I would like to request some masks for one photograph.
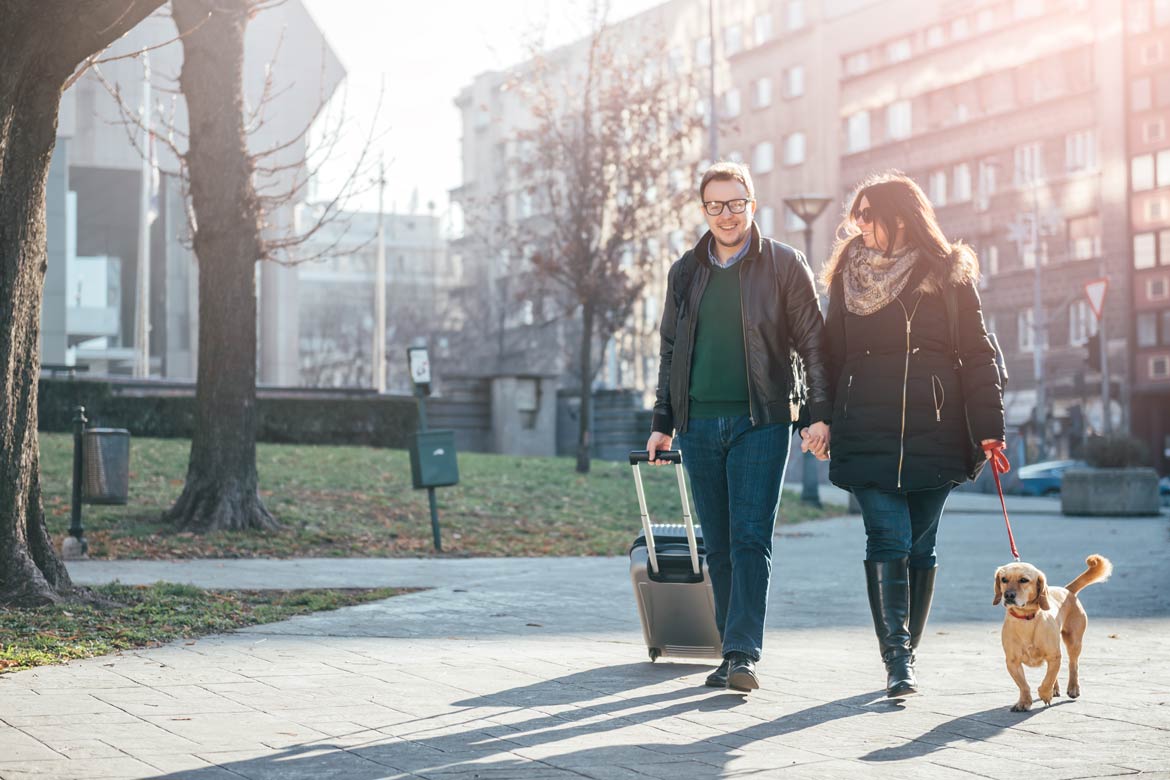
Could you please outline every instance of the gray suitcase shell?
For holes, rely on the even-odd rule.
[[[646,451],[634,451],[630,456],[640,508],[643,531],[636,539],[630,551],[630,574],[651,662],[662,656],[701,658],[718,658],[722,656],[720,636],[716,625],[713,594],[702,542],[701,530],[696,531],[691,517],[679,451],[659,452],[660,459],[674,461],[683,509],[683,525],[651,525],[649,518],[638,464],[647,460]]]

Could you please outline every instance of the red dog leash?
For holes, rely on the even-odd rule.
[[[983,448],[990,462],[1002,509],[1012,554],[1015,561],[1021,561],[1017,550],[1009,520],[1003,491],[999,474],[1007,474],[1010,470],[1011,466],[1005,452],[1004,442],[984,443]]]

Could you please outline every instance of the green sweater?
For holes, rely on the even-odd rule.
[[[704,292],[699,308],[692,357],[690,392],[690,417],[698,419],[749,414],[747,371],[740,290],[740,269],[743,264],[737,262],[729,268],[712,267],[710,280]]]

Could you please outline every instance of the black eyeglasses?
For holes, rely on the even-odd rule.
[[[754,199],[732,199],[734,200],[722,201],[712,200],[703,202],[704,209],[709,216],[718,216],[723,213],[725,207],[733,214],[738,214],[742,213],[746,210],[748,203],[754,202]]]
[[[873,220],[872,212],[870,207],[865,207],[853,215],[854,222],[858,224],[871,224]]]

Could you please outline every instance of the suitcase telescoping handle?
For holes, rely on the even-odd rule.
[[[656,452],[656,459],[674,463],[680,494],[684,525],[687,537],[693,572],[697,575],[701,574],[698,553],[698,549],[693,522],[690,511],[682,465],[682,455],[680,450],[664,450]],[[630,451],[629,460],[633,471],[649,561],[652,571],[657,574],[658,568],[655,543],[646,503],[639,465],[649,460],[648,450]]]

